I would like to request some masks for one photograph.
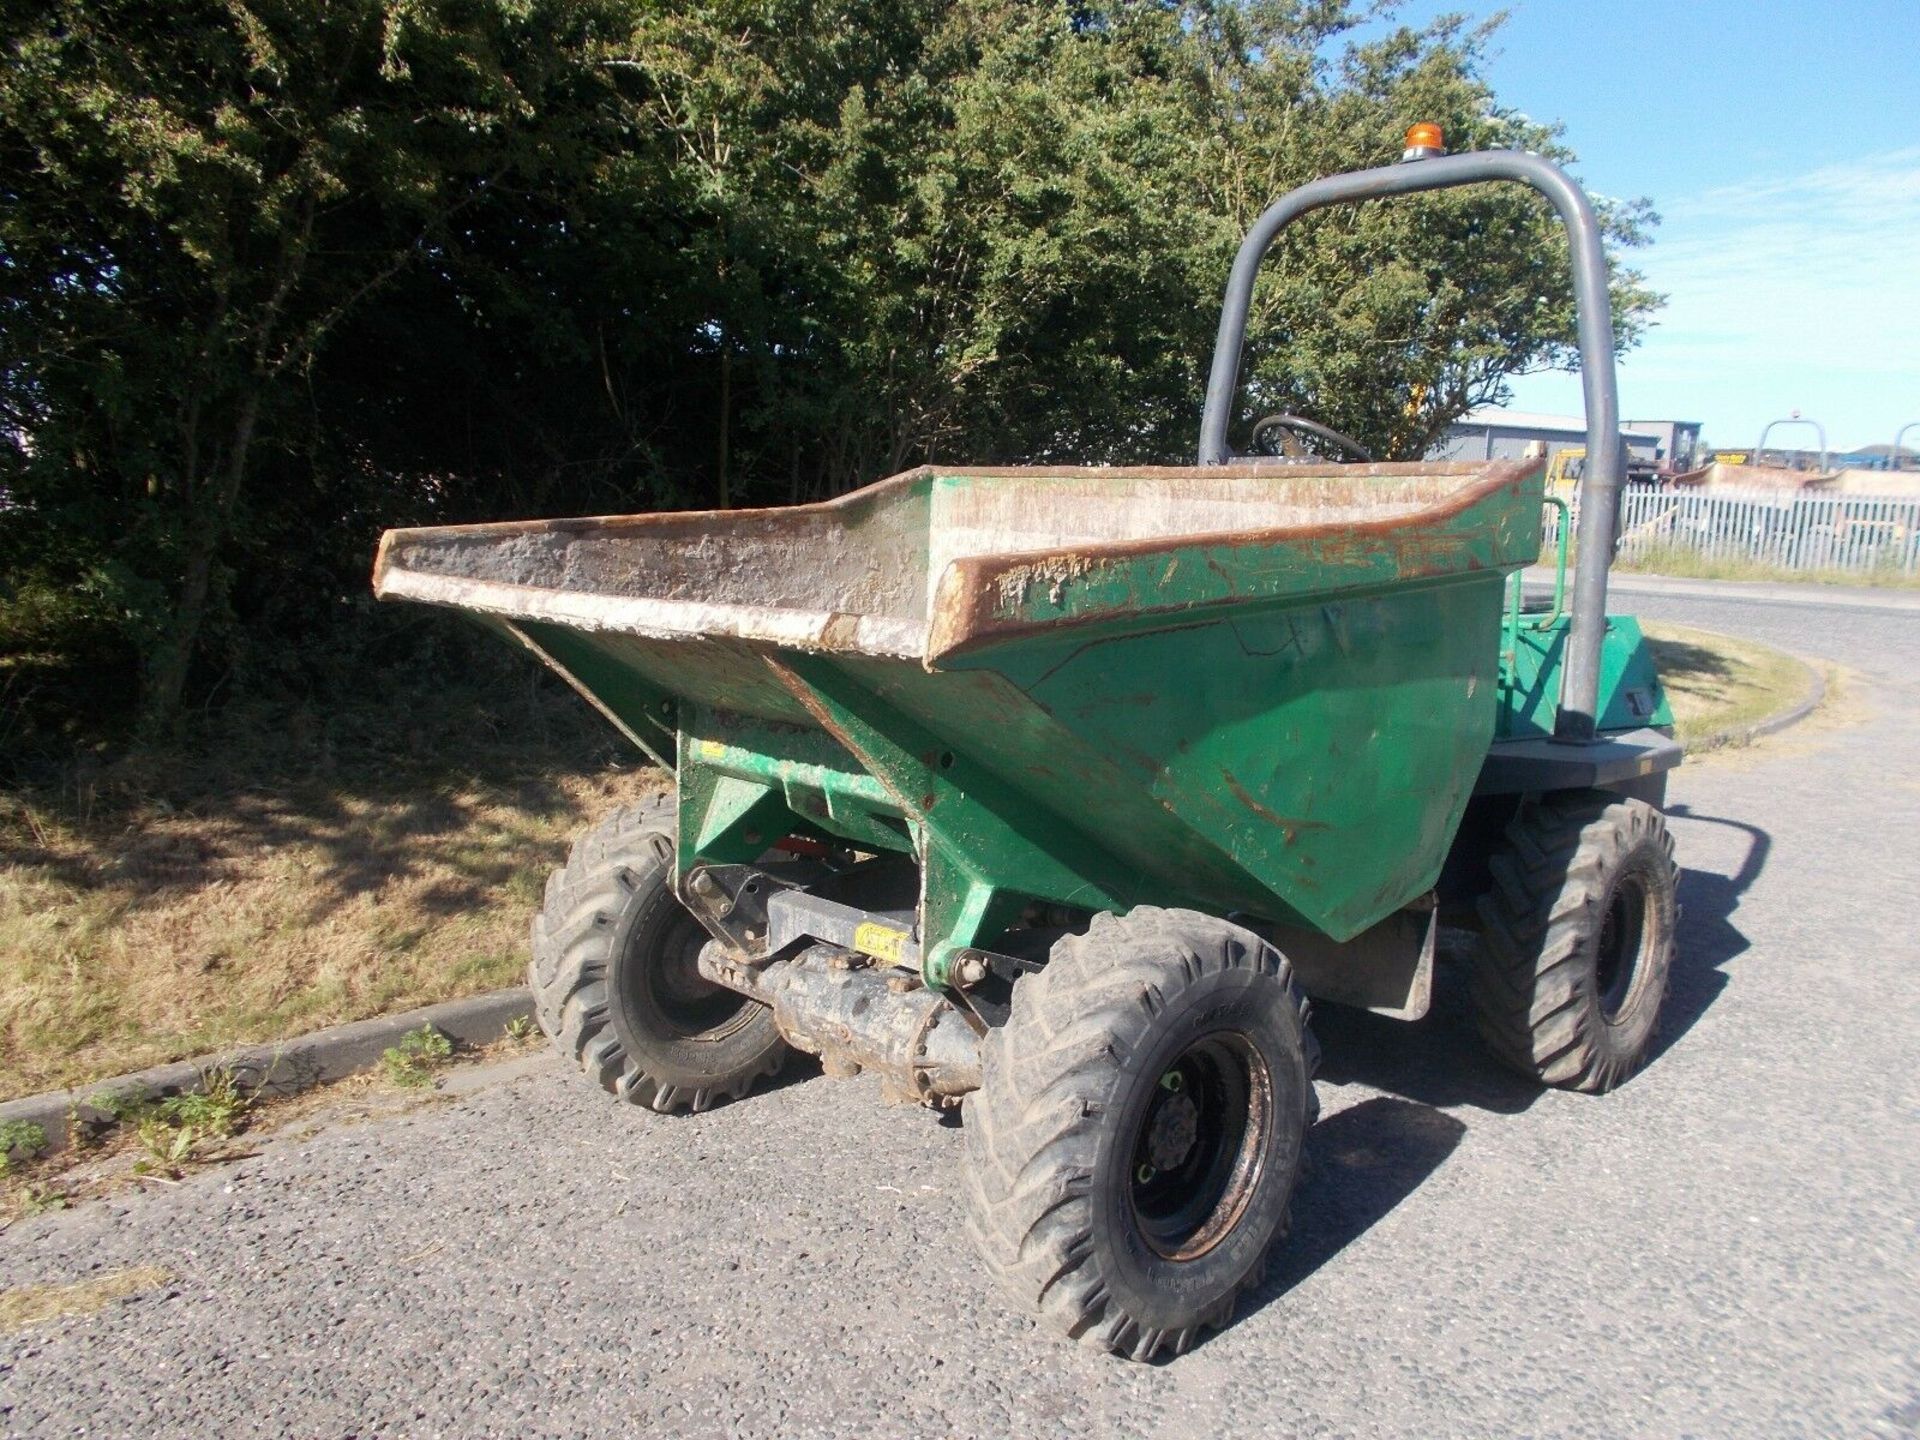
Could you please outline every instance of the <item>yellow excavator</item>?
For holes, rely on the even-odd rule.
[[[1553,455],[1549,463],[1546,480],[1548,493],[1568,498],[1578,482],[1583,470],[1586,453],[1584,445],[1564,448]]]
[[[1583,446],[1568,446],[1554,453],[1550,459],[1546,478],[1547,492],[1569,498],[1581,479],[1584,469],[1587,449]],[[1663,477],[1657,464],[1628,452],[1625,456],[1625,481],[1627,485],[1659,483]]]

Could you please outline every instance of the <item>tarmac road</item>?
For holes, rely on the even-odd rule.
[[[172,1286],[0,1341],[0,1430],[17,1435],[1258,1435],[1915,1435],[1920,1427],[1920,768],[1920,619],[1901,613],[1639,595],[1639,613],[1754,635],[1857,671],[1832,718],[1680,772],[1673,790],[1686,916],[1663,1053],[1639,1079],[1604,1099],[1529,1090],[1481,1058],[1452,988],[1419,1026],[1322,1010],[1323,1106],[1290,1246],[1239,1322],[1184,1359],[1147,1368],[1081,1351],[1010,1315],[974,1267],[958,1225],[960,1132],[917,1110],[881,1106],[874,1083],[806,1078],[712,1115],[675,1121],[620,1107],[545,1055],[464,1073],[457,1096],[380,1123],[336,1124],[179,1186],[24,1222],[0,1238],[4,1283],[63,1282],[136,1265],[166,1266]]]

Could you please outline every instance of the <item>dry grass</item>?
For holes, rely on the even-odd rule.
[[[66,1317],[96,1314],[114,1301],[167,1285],[174,1279],[170,1272],[158,1266],[143,1266],[112,1272],[67,1285],[24,1285],[0,1291],[0,1334],[14,1334],[30,1327]]]
[[[89,1082],[137,1068],[516,983],[524,970],[526,929],[550,869],[575,832],[603,812],[665,783],[657,771],[613,763],[598,734],[527,735],[523,717],[473,733],[462,716],[425,741],[404,706],[361,734],[346,725],[318,741],[256,733],[248,753],[118,767],[88,781],[0,794],[0,1098]]]
[[[1705,557],[1686,547],[1677,545],[1652,546],[1634,557],[1617,559],[1614,569],[1625,572],[1656,574],[1674,578],[1805,584],[1863,588],[1920,589],[1920,574],[1908,573],[1893,565],[1880,565],[1858,570],[1798,570],[1741,559]]]
[[[1611,568],[1613,572],[1655,575],[1670,578],[1903,590],[1920,590],[1920,573],[1908,573],[1893,565],[1879,565],[1860,570],[1795,569],[1738,558],[1704,556],[1687,546],[1664,543],[1618,557]],[[1553,546],[1543,546],[1538,564],[1551,572],[1557,563]],[[1569,565],[1569,583],[1576,567]]]
[[[1674,713],[1676,737],[1689,747],[1724,731],[1753,725],[1802,698],[1810,683],[1806,666],[1794,657],[1754,641],[1665,623],[1645,623],[1643,627]]]

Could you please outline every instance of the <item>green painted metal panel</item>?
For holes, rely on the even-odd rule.
[[[818,728],[756,718],[734,711],[691,706],[685,714],[677,761],[682,869],[697,860],[749,862],[781,836],[796,831],[837,837],[869,851],[912,851],[915,843],[905,810],[844,746]],[[739,801],[750,794],[762,800],[751,812],[742,809]]]
[[[1552,735],[1569,620],[1563,615],[1546,624],[1534,616],[1522,615],[1518,629],[1509,637],[1511,648],[1504,658],[1498,736],[1503,739],[1521,739]],[[1637,620],[1628,616],[1609,616],[1602,649],[1597,729],[1605,733],[1650,727],[1670,727],[1674,720],[1650,650]]]
[[[1207,623],[1075,647],[1030,647],[1005,658],[1010,682],[1050,715],[1073,748],[1109,759],[1124,781],[1090,795],[1070,778],[1064,788],[1042,776],[1026,782],[1038,793],[1056,792],[1096,824],[1128,835],[1128,848],[1165,880],[1179,879],[1216,907],[1243,909],[1347,939],[1432,886],[1493,732],[1501,577],[1492,572],[1338,601],[1235,611]],[[1141,793],[1127,815],[1103,814],[1113,797],[1130,789]]]

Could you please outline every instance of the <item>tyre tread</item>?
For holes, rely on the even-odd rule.
[[[1596,1093],[1616,1087],[1641,1065],[1658,1027],[1651,1027],[1635,1053],[1623,1056],[1601,1040],[1602,1015],[1585,982],[1586,939],[1598,922],[1607,874],[1622,857],[1651,840],[1660,846],[1672,874],[1673,843],[1659,809],[1603,790],[1554,794],[1523,806],[1507,828],[1505,848],[1488,862],[1493,884],[1477,903],[1482,930],[1469,984],[1478,1026],[1488,1048],[1503,1064],[1542,1083]],[[1658,1009],[1666,984],[1673,929],[1667,924],[1657,956],[1659,991],[1643,1001]]]
[[[778,1071],[783,1057],[779,1047],[749,1072],[706,1087],[664,1083],[628,1054],[615,1033],[609,1016],[606,977],[612,934],[624,906],[638,887],[673,865],[677,809],[672,792],[620,809],[574,838],[566,863],[549,874],[542,908],[532,920],[528,983],[533,995],[536,1021],[555,1046],[610,1095],[664,1113],[706,1110],[722,1099],[742,1099],[756,1082]]]
[[[1122,1037],[1165,1007],[1164,985],[1186,981],[1236,966],[1276,977],[1293,993],[1306,1068],[1306,1124],[1318,1112],[1311,1085],[1319,1054],[1307,1027],[1307,1006],[1292,983],[1290,966],[1275,948],[1231,923],[1191,911],[1140,908],[1121,918],[1101,914],[1084,934],[1063,938],[1044,968],[1018,982],[1011,1018],[983,1041],[984,1085],[966,1100],[968,1231],[991,1276],[1020,1304],[1081,1343],[1143,1360],[1188,1349],[1201,1331],[1228,1323],[1240,1292],[1264,1275],[1264,1259],[1196,1325],[1163,1329],[1142,1324],[1119,1308],[1094,1263],[1091,1192],[1106,1080],[1125,1063]]]

